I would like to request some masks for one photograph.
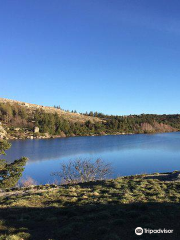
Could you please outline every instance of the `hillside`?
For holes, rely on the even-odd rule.
[[[0,239],[3,240],[37,240],[41,239],[46,240],[103,240],[118,240],[151,239],[161,239],[172,240],[179,239],[180,233],[179,221],[180,211],[179,205],[180,199],[180,186],[179,177],[173,180],[168,178],[169,174],[162,174],[162,180],[159,173],[154,175],[141,175],[125,177],[121,177],[116,179],[70,185],[53,185],[35,186],[20,188],[16,188],[0,192]],[[135,236],[135,228],[138,227],[153,229],[162,229],[173,230],[173,234],[144,234],[141,236]],[[173,177],[177,172],[172,173]]]
[[[67,120],[74,122],[78,122],[83,123],[87,121],[91,121],[92,123],[99,122],[103,121],[96,117],[88,116],[82,114],[61,110],[63,109],[58,109],[54,107],[50,107],[34,104],[13,100],[2,98],[0,98],[0,103],[6,104],[10,104],[11,106],[15,106],[17,105],[23,107],[27,112],[28,113],[32,114],[34,112],[38,110],[40,111],[44,111],[46,113],[54,114],[56,113],[61,117]]]
[[[10,139],[41,138],[60,137],[73,136],[90,135],[87,130],[82,129],[84,128],[86,123],[92,124],[92,125],[101,123],[103,120],[99,118],[78,113],[66,111],[55,107],[50,107],[34,104],[19,101],[0,98],[0,119],[1,123],[0,130],[0,138],[5,137]],[[4,131],[8,132],[5,136]]]
[[[174,132],[180,130],[180,114],[168,115],[144,114],[138,115],[121,116],[105,115],[101,113],[93,112],[83,114],[61,110],[55,107],[49,107],[17,101],[0,98],[0,138],[18,139],[35,138],[65,137],[72,136],[90,136],[99,135],[122,134],[152,133],[167,132]]]

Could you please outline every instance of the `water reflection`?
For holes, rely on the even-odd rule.
[[[106,152],[110,151],[112,152],[117,151],[137,149],[146,150],[152,150],[150,149],[165,151],[176,151],[180,152],[180,133],[166,133],[164,134],[158,134],[146,135],[142,134],[136,135],[130,135],[108,136],[86,137],[78,137],[66,138],[54,139],[32,140],[20,140],[12,141],[12,148],[8,152],[8,156],[5,158],[9,161],[18,158],[22,156],[26,156],[32,161],[40,161],[52,159],[58,159],[62,157],[75,157],[88,152],[88,153],[93,154]]]
[[[12,141],[12,148],[8,150],[6,158],[9,162],[22,156],[28,157],[29,161],[24,172],[24,176],[31,176],[41,183],[44,183],[48,181],[53,181],[50,177],[50,173],[57,170],[61,162],[67,161],[70,159],[74,159],[79,157],[84,158],[93,158],[91,159],[101,158],[107,162],[112,162],[114,169],[114,176],[134,174],[145,172],[166,171],[170,171],[179,168],[180,152],[180,133],[166,133],[164,134],[158,134],[146,135],[142,134],[136,135],[102,136],[92,137],[77,137],[56,139],[32,140],[20,140]]]

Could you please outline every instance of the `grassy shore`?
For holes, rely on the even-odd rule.
[[[2,192],[0,192],[0,240],[18,240],[22,239],[45,240],[85,240],[106,240],[157,239],[168,239],[175,240],[180,238],[180,225],[179,221],[180,215],[180,181],[163,181],[150,176],[139,175],[137,176],[124,177],[111,180],[92,182],[80,184],[59,186],[55,185],[34,186],[26,188],[16,188]],[[174,234],[144,234],[138,237],[133,230],[137,227],[156,229],[174,229]]]

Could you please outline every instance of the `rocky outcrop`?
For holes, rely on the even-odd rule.
[[[0,124],[0,139],[6,138],[7,134],[7,133],[3,127],[1,123]]]

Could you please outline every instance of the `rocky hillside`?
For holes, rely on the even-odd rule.
[[[54,114],[56,113],[61,117],[67,120],[74,122],[79,122],[83,123],[87,121],[91,121],[93,123],[97,122],[101,122],[102,120],[96,117],[88,116],[82,114],[69,112],[70,111],[65,111],[61,109],[58,109],[54,107],[51,107],[34,104],[24,102],[13,100],[8,99],[4,98],[0,98],[0,103],[6,104],[10,104],[12,106],[18,105],[24,108],[29,113],[35,112],[37,110],[43,111],[47,113],[50,113]]]

